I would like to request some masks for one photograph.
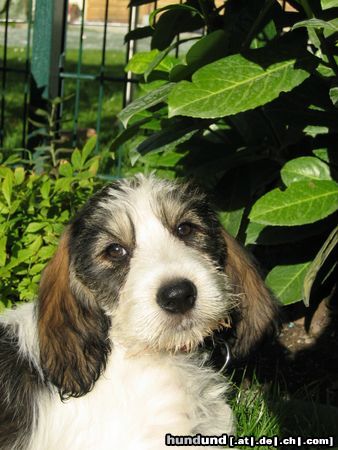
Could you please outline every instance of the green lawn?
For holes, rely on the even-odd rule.
[[[24,74],[12,71],[7,74],[7,86],[4,94],[5,100],[5,125],[4,130],[5,136],[4,147],[11,149],[21,147],[22,143],[22,132],[24,97],[26,87]],[[101,119],[101,126],[100,139],[102,146],[107,145],[116,134],[117,130],[116,113],[122,109],[123,83],[107,81],[104,83]],[[99,97],[99,81],[81,80],[79,84],[80,88],[78,125],[81,137],[85,136],[87,129],[96,129],[97,124]],[[72,131],[75,105],[76,80],[66,79],[64,85],[64,98],[71,96],[64,104],[63,122],[63,129],[68,132]],[[105,75],[109,76],[122,77],[124,73],[125,55],[123,51],[108,51],[106,55]],[[101,61],[101,51],[87,49],[83,56],[81,73],[88,74],[98,74]],[[25,55],[23,49],[13,48],[8,48],[8,56],[7,67],[13,70],[23,70],[25,66]],[[64,71],[73,73],[77,71],[78,52],[72,49],[67,51]],[[0,47],[0,55],[4,49]],[[65,133],[68,138],[69,133]]]

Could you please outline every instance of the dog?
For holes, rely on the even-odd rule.
[[[161,450],[166,448],[165,434],[181,436],[233,434],[235,429],[233,414],[225,399],[227,384],[222,375],[205,363],[198,350],[201,343],[216,330],[230,323],[233,328],[232,352],[238,355],[245,355],[272,326],[277,308],[250,258],[236,241],[224,231],[203,193],[192,185],[140,176],[111,183],[92,196],[64,231],[55,255],[43,272],[37,302],[20,306],[3,314],[0,320],[0,449],[9,450]]]

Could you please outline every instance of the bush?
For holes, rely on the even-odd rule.
[[[95,139],[91,138],[82,150],[75,150],[72,154],[70,161],[61,160],[51,174],[39,173],[25,165],[19,164],[16,158],[12,156],[0,165],[0,277],[1,281],[0,300],[0,309],[10,306],[14,302],[32,300],[36,295],[41,272],[46,263],[54,253],[58,239],[64,227],[74,213],[85,201],[99,183],[95,178],[98,167],[98,156],[90,156],[95,146]]]
[[[253,2],[230,0],[218,7],[213,0],[187,0],[181,4],[173,4],[154,11],[150,17],[150,26],[131,31],[125,39],[139,39],[151,35],[151,51],[135,55],[126,68],[142,77],[145,94],[124,109],[119,116],[126,129],[118,136],[113,145],[118,149],[123,145],[136,170],[164,169],[170,176],[191,175],[216,195],[220,206],[220,217],[225,227],[247,245],[251,246],[268,270],[266,282],[285,305],[304,299],[307,304],[320,300],[332,290],[337,270],[335,251],[338,239],[337,222],[338,196],[337,172],[338,90],[336,82],[338,72],[336,11],[331,1],[296,0],[290,12],[285,12],[278,0],[260,0]],[[172,51],[191,40],[192,46],[183,59],[172,56]],[[205,29],[206,35],[196,35],[183,39],[181,33]],[[138,0],[132,0],[131,5],[139,4]]]

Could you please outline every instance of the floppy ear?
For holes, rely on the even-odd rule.
[[[40,285],[38,308],[38,330],[40,350],[41,364],[46,376],[58,389],[62,400],[71,396],[78,397],[90,391],[105,366],[110,347],[108,336],[110,320],[100,307],[92,294],[77,280],[76,285],[76,295],[72,292],[70,284],[69,243],[70,228],[68,228],[61,238],[58,250],[51,261],[44,270]]]
[[[276,302],[272,297],[249,255],[233,237],[224,231],[223,235],[226,243],[227,251],[227,256],[225,266],[225,271],[229,278],[234,293],[238,295],[239,306],[234,310],[232,319],[234,328],[235,339],[233,344],[232,351],[235,357],[244,357],[267,335],[274,333],[277,329],[278,317],[278,306]]]

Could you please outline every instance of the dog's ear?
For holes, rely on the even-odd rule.
[[[234,293],[238,295],[238,305],[234,310],[232,318],[234,330],[234,339],[232,347],[232,352],[236,358],[240,358],[245,356],[266,336],[272,334],[277,330],[278,316],[278,306],[265,285],[251,258],[238,242],[230,235],[224,231],[224,239],[226,243],[227,253],[225,267],[225,271],[229,278]]]
[[[72,292],[70,278],[69,237],[70,233],[69,227],[61,238],[59,246],[53,258],[44,270],[40,285],[38,308],[38,329],[41,364],[48,380],[52,382],[58,389],[62,400],[71,396],[78,397],[90,391],[105,366],[110,347],[108,336],[110,320],[97,303],[93,295],[80,282],[76,282],[76,293]]]

